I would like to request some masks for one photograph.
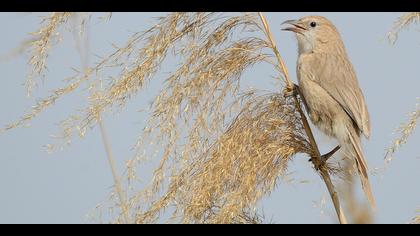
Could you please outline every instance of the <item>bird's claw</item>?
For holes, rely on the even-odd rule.
[[[321,163],[318,163],[318,164],[311,159],[313,158],[311,158],[307,161],[313,162],[315,166],[316,169],[319,169],[319,167],[326,163],[327,160],[337,152],[340,148],[339,144],[338,146],[337,146],[329,152],[325,154],[320,157],[321,161]]]

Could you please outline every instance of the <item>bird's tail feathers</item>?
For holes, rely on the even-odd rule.
[[[348,135],[350,142],[349,148],[345,148],[351,153],[351,156],[355,156],[356,158],[356,163],[358,172],[360,177],[363,190],[372,208],[375,209],[376,205],[371,188],[368,177],[368,169],[367,164],[364,158],[362,149],[361,147],[360,138],[354,130],[348,129],[347,130]]]

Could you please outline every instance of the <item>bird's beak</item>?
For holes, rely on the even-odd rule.
[[[289,26],[281,29],[281,30],[290,31],[297,33],[303,34],[302,33],[307,30],[303,23],[301,21],[297,20],[286,20],[288,21],[284,21],[281,25],[287,24],[291,26]]]

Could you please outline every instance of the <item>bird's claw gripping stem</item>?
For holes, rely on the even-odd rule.
[[[340,146],[339,145],[337,146],[329,152],[321,156],[321,163],[317,164],[312,159],[312,158],[307,161],[309,161],[313,162],[315,166],[316,167],[314,168],[318,170],[321,165],[322,165],[332,156],[340,149]]]

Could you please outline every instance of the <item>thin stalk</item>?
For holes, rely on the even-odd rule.
[[[112,174],[114,181],[115,190],[118,195],[119,200],[123,217],[124,220],[127,224],[131,222],[128,211],[128,207],[123,190],[121,186],[121,181],[120,177],[117,173],[116,165],[112,154],[111,149],[106,133],[105,127],[101,118],[100,113],[98,115],[98,122],[100,127],[100,131],[105,150],[107,155],[107,159],[111,169]],[[90,49],[89,44],[89,39],[90,33],[89,28],[86,26],[85,30],[88,31],[84,33],[84,46],[83,44],[85,50],[82,50],[82,35],[77,33],[76,31],[73,31],[77,50],[80,56],[81,61],[81,65],[85,73],[89,65],[89,53]],[[75,20],[75,25],[77,22]]]
[[[111,170],[113,177],[115,185],[115,189],[118,195],[125,223],[129,223],[131,222],[129,217],[128,210],[125,197],[121,186],[121,181],[120,177],[117,173],[116,165],[113,157],[106,133],[106,131],[102,120],[100,116],[98,121],[100,128],[102,140],[106,151],[108,161],[111,168]]]
[[[304,129],[309,139],[310,144],[313,152],[312,161],[314,165],[316,170],[318,171],[327,187],[339,220],[340,224],[348,224],[345,216],[340,205],[338,195],[333,184],[329,173],[326,167],[326,162],[321,161],[321,155],[317,144],[312,131],[310,127],[307,119],[303,111],[298,98],[297,93],[293,95],[296,108],[300,115]],[[260,18],[263,24],[264,28],[264,32],[276,57],[278,62],[278,66],[280,70],[283,74],[289,89],[293,89],[293,84],[289,78],[288,72],[286,67],[283,61],[277,48],[266,19],[262,13],[258,12]]]

